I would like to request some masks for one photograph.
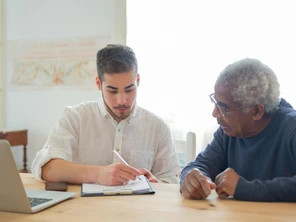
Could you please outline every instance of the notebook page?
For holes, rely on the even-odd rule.
[[[129,190],[138,191],[150,189],[150,187],[144,175],[140,175],[135,181],[130,181],[126,184],[119,186],[106,186],[98,184],[94,184],[86,183],[83,184],[83,192],[88,193],[100,193],[104,191],[111,190]]]

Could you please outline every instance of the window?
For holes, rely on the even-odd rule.
[[[189,130],[197,134],[197,149],[205,148],[205,141],[211,138],[213,130],[217,128],[216,120],[211,116],[213,107],[207,96],[213,92],[213,87],[217,76],[226,65],[242,58],[251,57],[259,59],[273,69],[277,75],[281,86],[281,96],[293,105],[296,106],[296,98],[291,91],[295,86],[290,76],[295,75],[296,29],[295,31],[296,15],[294,11],[294,1],[278,1],[266,0],[256,1],[252,0],[244,1],[226,0],[222,1],[170,0],[153,0],[147,1],[127,0],[127,44],[134,49],[138,58],[141,80],[138,97],[138,104],[161,116],[169,123],[172,128],[174,136],[183,138]]]

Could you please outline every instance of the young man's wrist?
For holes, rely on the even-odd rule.
[[[101,170],[101,166],[99,166],[87,165],[83,173],[84,178],[83,181],[85,181],[87,183],[97,183],[101,180],[99,180],[99,175]]]

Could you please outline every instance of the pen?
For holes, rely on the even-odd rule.
[[[116,150],[113,150],[113,153],[119,158],[120,162],[126,165],[128,165],[128,164],[119,154]]]
[[[117,157],[120,161],[122,163],[126,165],[128,165],[128,164],[120,155],[116,150],[113,150],[113,152]],[[141,180],[141,179],[138,175],[137,178],[136,176],[137,180]]]

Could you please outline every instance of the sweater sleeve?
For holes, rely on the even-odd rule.
[[[296,176],[291,177],[278,177],[271,180],[267,180],[265,181],[256,179],[251,181],[248,181],[241,176],[235,190],[234,198],[238,200],[251,201],[255,201],[270,202],[277,201],[296,202]]]
[[[222,130],[219,128],[214,134],[214,136],[213,141],[209,144],[207,145],[206,149],[199,154],[195,160],[191,162],[182,170],[181,175],[181,185],[182,183],[184,178],[187,173],[196,168],[200,170],[205,176],[210,177],[212,181],[215,181],[215,177],[224,170],[227,165],[227,155],[225,151],[225,149],[223,149],[223,139]]]
[[[286,176],[279,177],[275,177],[269,180],[263,180],[255,179],[249,181],[242,177],[241,176],[239,180],[235,191],[234,198],[238,200],[253,201],[262,201],[271,202],[275,201],[296,202],[296,175],[291,175],[290,177]],[[296,131],[294,128],[291,132],[287,139],[288,143],[289,156],[296,164]],[[295,165],[292,166],[295,167]]]

